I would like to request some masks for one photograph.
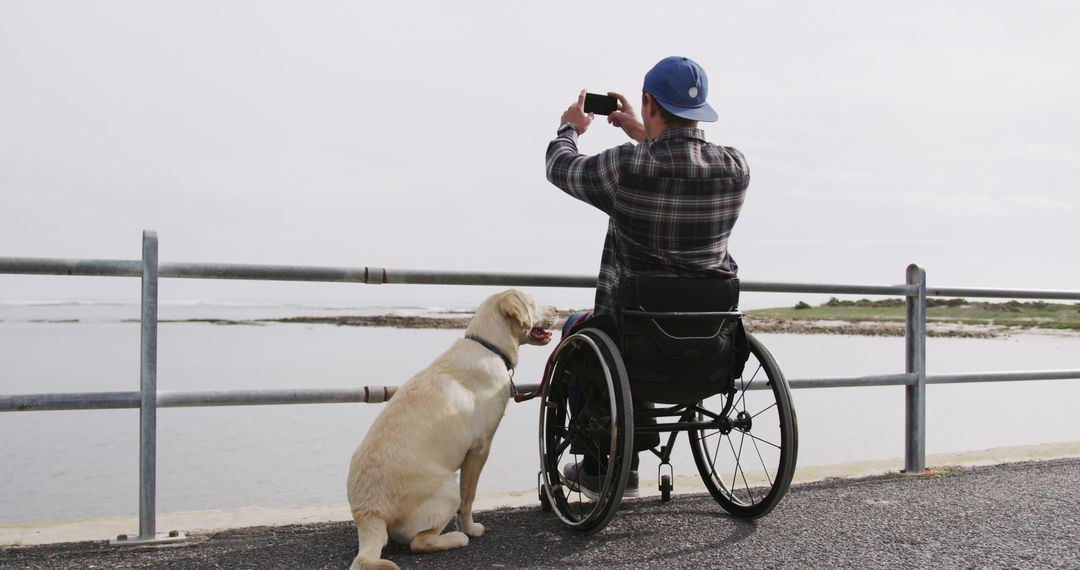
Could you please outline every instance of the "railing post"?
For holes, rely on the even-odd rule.
[[[905,432],[905,473],[919,473],[925,469],[926,446],[926,324],[927,313],[926,294],[926,271],[914,264],[907,268],[906,277],[907,284],[917,286],[917,293],[906,298],[906,337],[905,372],[917,374],[916,384],[905,386],[906,397]]]
[[[141,546],[184,541],[188,538],[185,533],[175,531],[159,536],[156,531],[156,448],[158,395],[157,388],[158,289],[159,275],[158,240],[156,231],[144,230],[142,244],[141,277],[142,282],[140,328],[140,384],[139,399],[140,417],[139,456],[139,534],[136,539],[123,534],[109,541],[110,546]]]
[[[156,534],[156,453],[157,379],[158,271],[158,240],[156,232],[147,230],[143,232],[142,251],[141,337],[141,360],[140,449],[139,538],[143,540],[154,539]]]

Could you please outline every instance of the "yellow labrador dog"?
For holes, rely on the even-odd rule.
[[[493,437],[505,411],[511,389],[509,370],[516,365],[521,344],[545,345],[550,341],[556,315],[554,307],[536,305],[528,294],[512,289],[487,297],[468,326],[465,335],[427,367],[399,388],[378,416],[353,456],[347,482],[348,497],[358,534],[359,548],[350,570],[399,567],[379,556],[389,537],[400,542],[408,542],[415,553],[461,548],[484,533],[484,526],[473,521],[472,508],[480,472],[487,459]],[[460,531],[441,534],[456,513]],[[460,468],[460,483],[455,475]]]

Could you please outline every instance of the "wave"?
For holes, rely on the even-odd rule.
[[[139,303],[131,301],[80,300],[0,300],[0,306],[17,307],[33,307],[37,306],[46,307],[79,306],[133,306]]]

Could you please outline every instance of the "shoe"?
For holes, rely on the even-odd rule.
[[[563,483],[573,492],[580,492],[593,501],[599,500],[599,490],[601,487],[601,481],[599,475],[590,475],[585,472],[583,463],[576,462],[565,465],[562,472]]]
[[[575,462],[566,464],[563,469],[563,481],[573,492],[580,492],[593,501],[599,501],[599,493],[602,483],[600,475],[591,475],[585,472],[582,463]],[[637,471],[629,471],[626,486],[623,493],[623,498],[633,498],[639,496],[639,480]]]

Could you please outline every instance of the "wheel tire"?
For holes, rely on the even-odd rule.
[[[627,374],[616,345],[606,333],[596,328],[587,328],[564,339],[553,354],[549,377],[545,379],[540,400],[540,448],[542,488],[550,505],[566,526],[585,533],[597,532],[607,525],[621,502],[632,460],[633,414]],[[600,458],[606,457],[597,501],[589,501],[582,491],[573,489],[561,475],[561,464],[566,460],[577,461],[573,446],[591,449]],[[581,408],[574,417],[569,412],[569,400],[571,389],[579,396]]]
[[[669,502],[671,498],[671,492],[673,487],[670,475],[662,475],[660,481],[661,502]]]
[[[751,355],[732,392],[713,397],[700,404],[705,413],[699,411],[698,419],[723,417],[732,424],[726,433],[723,429],[689,430],[688,434],[695,462],[703,481],[716,501],[728,512],[740,518],[753,519],[761,517],[773,510],[787,491],[796,465],[798,448],[797,421],[788,385],[775,359],[756,338],[748,334]]]

